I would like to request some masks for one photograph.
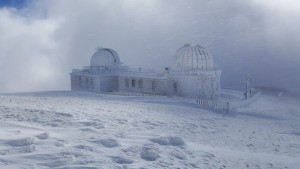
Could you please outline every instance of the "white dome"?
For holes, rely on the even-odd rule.
[[[213,63],[213,59],[211,55],[209,53],[207,49],[199,45],[189,44],[187,44],[185,45],[176,51],[175,56],[174,54],[175,67],[181,69],[211,69],[214,67]]]
[[[120,60],[118,54],[114,50],[107,48],[98,48],[94,54],[93,54],[90,62],[90,66],[116,66],[120,64]]]

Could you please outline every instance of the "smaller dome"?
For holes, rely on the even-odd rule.
[[[213,59],[211,55],[209,53],[207,49],[199,45],[191,44],[187,44],[177,50],[174,56],[175,67],[181,69],[211,69],[214,67],[213,63]]]
[[[120,65],[120,60],[118,55],[117,52],[112,49],[106,48],[97,48],[95,53],[93,54],[90,62],[90,66],[115,66]]]

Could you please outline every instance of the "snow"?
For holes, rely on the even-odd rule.
[[[286,97],[276,97],[263,94],[249,105],[228,114],[224,114],[202,109],[197,105],[188,103],[176,98],[152,97],[135,97],[98,94],[85,92],[72,92],[58,91],[50,92],[7,94],[0,94],[0,168],[8,169],[23,168],[30,169],[34,168],[39,169],[55,168],[62,169],[131,168],[215,168],[222,169],[265,168],[270,169],[274,168],[297,169],[300,165],[300,100]],[[238,97],[238,92],[228,90],[226,95],[230,98]]]

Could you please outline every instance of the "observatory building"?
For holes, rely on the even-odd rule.
[[[107,48],[98,48],[91,58],[90,65],[82,68],[84,69],[73,69],[70,74],[71,78],[71,90],[87,91],[101,93],[113,92],[128,93],[138,93],[158,95],[163,95],[171,97],[180,97],[201,99],[208,100],[215,100],[219,98],[220,94],[220,80],[221,70],[216,69],[213,62],[213,58],[206,48],[199,45],[187,44],[177,50],[173,57],[173,66],[154,71],[145,70],[141,68],[137,69],[132,69],[121,64],[119,55],[114,50]]]

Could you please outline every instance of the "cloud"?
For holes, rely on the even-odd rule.
[[[243,88],[245,74],[250,73],[255,76],[257,85],[264,85],[289,89],[300,92],[300,80],[298,76],[300,72],[300,61],[299,57],[300,25],[295,19],[299,17],[299,3],[295,0],[280,0],[276,1],[266,0],[227,0],[223,1],[215,0],[147,0],[143,1],[137,0],[100,0],[92,0],[88,1],[78,0],[55,0],[49,1],[32,1],[24,11],[16,11],[9,9],[0,9],[0,40],[2,79],[0,83],[1,91],[16,91],[69,89],[69,73],[72,68],[78,68],[89,64],[90,57],[97,46],[109,47],[116,50],[125,64],[135,67],[162,67],[166,65],[170,65],[172,56],[177,49],[187,42],[198,43],[208,48],[213,55],[216,64],[223,70],[222,79],[222,87]]]
[[[52,88],[53,85],[59,87],[53,83],[57,77],[59,71],[55,65],[59,56],[56,56],[57,43],[53,40],[53,35],[58,25],[57,21],[51,20],[30,20],[19,15],[18,12],[13,9],[4,8],[0,10],[0,59],[1,59],[0,64],[1,69],[0,76],[1,77],[0,86],[1,92],[18,91],[23,91],[40,90]]]

